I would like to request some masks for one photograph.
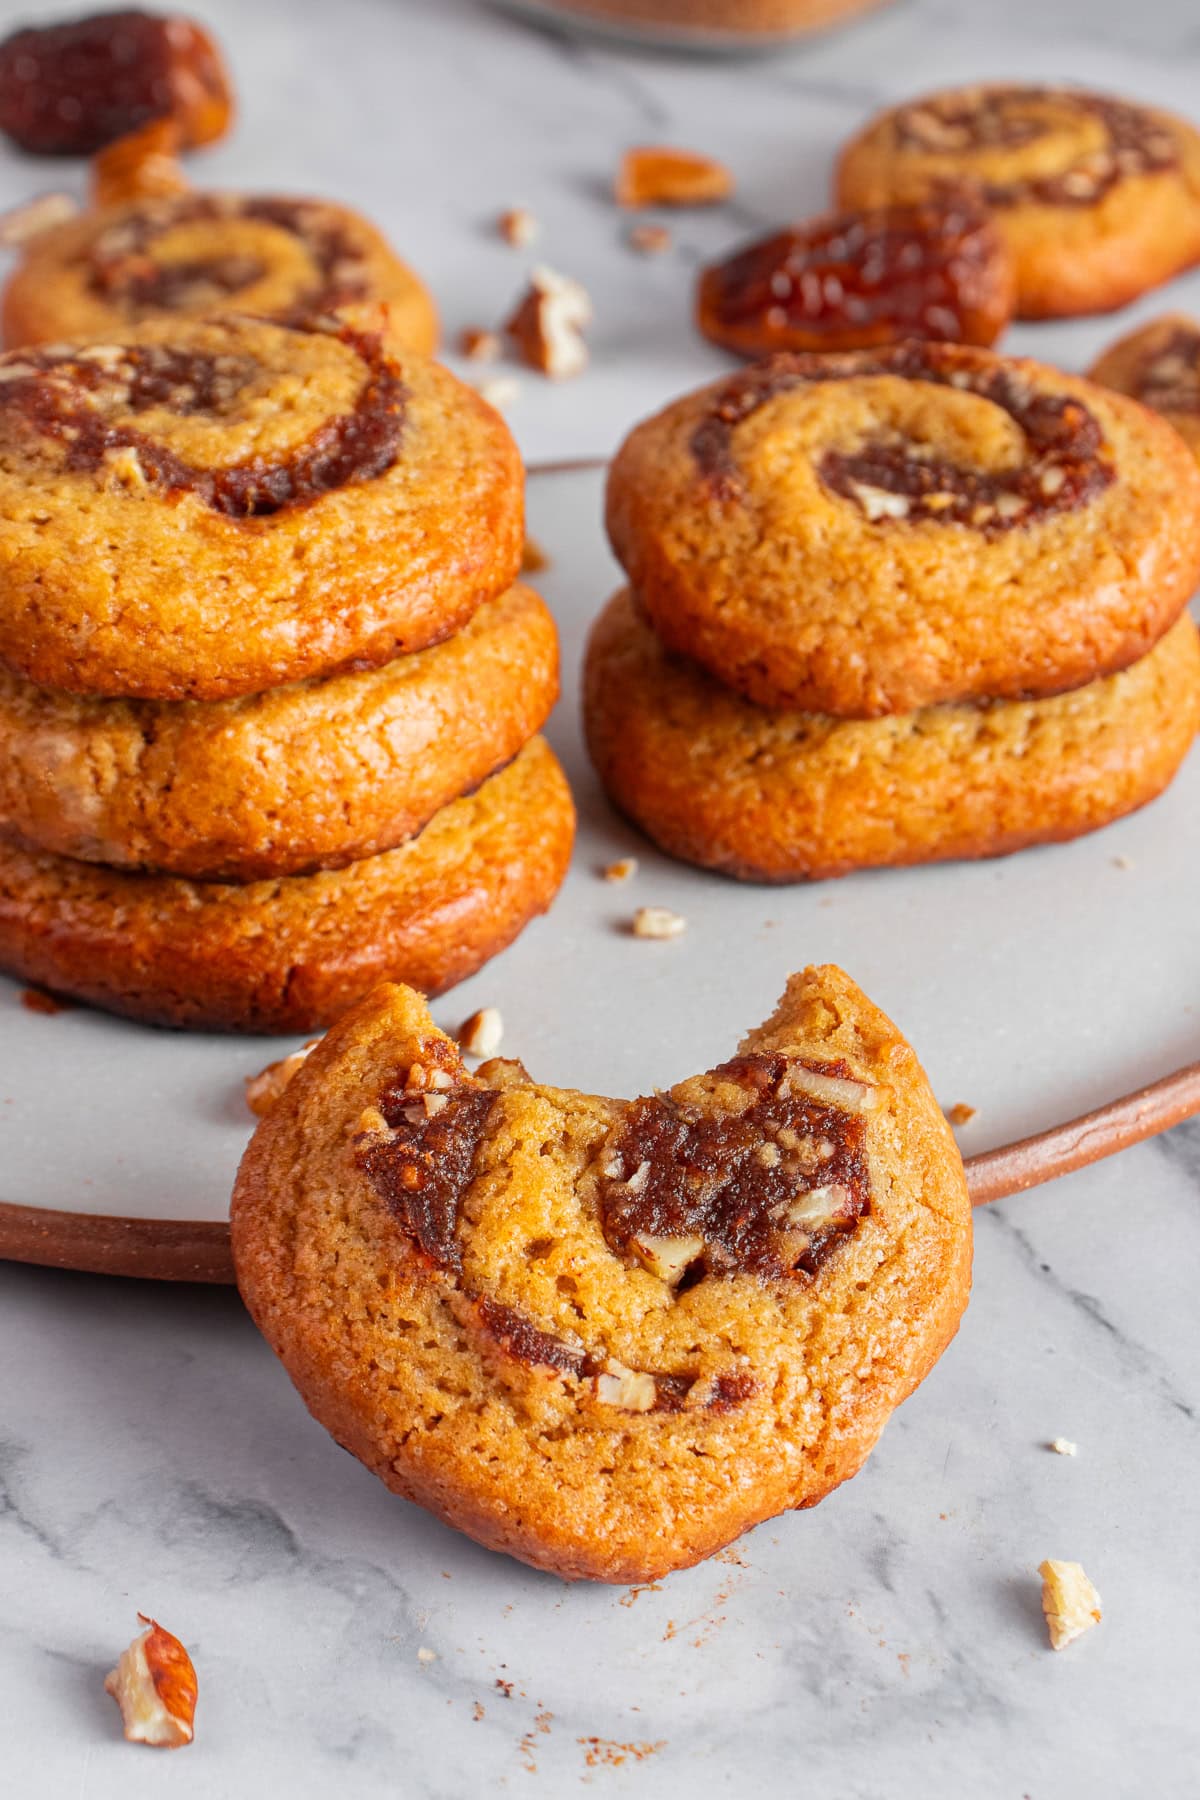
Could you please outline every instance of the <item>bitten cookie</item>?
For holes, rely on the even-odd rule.
[[[465,978],[510,943],[533,917],[547,909],[566,874],[575,817],[566,779],[543,739],[535,738],[509,767],[436,814],[419,836],[397,849],[333,871],[233,886],[122,872],[0,844],[0,968],[20,979],[148,1023],[230,1031],[293,1033],[323,1028],[382,979],[399,978],[433,994]]]
[[[1109,823],[1154,798],[1171,781],[1200,727],[1200,636],[1185,614],[1152,651],[1125,671],[1052,699],[939,706],[877,720],[839,720],[820,714],[766,711],[728,690],[695,665],[666,652],[625,591],[614,598],[594,626],[584,670],[584,713],[590,756],[612,801],[670,855],[747,880],[788,881],[839,876],[859,868],[999,855],[1041,842],[1065,840]]]
[[[275,688],[248,698],[211,702],[112,701],[53,693],[0,670],[0,834],[34,848],[93,862],[201,878],[248,880],[333,867],[392,848],[413,835],[439,810],[511,760],[544,722],[557,696],[558,637],[549,611],[531,590],[520,585],[482,607],[453,639],[378,669]]]
[[[636,428],[617,453],[609,478],[606,521],[614,548],[659,636],[761,705],[867,717],[971,698],[1045,696],[1113,672],[1146,653],[1179,614],[1200,577],[1200,472],[1177,435],[1151,413],[1120,396],[1034,363],[951,345],[903,344],[889,350],[820,356],[785,353],[690,394]]]
[[[503,421],[478,395],[437,366],[406,352],[387,330],[385,309],[361,309],[357,314],[288,325],[241,317],[148,326],[124,343],[37,348],[0,357],[0,662],[41,685],[68,691],[160,699],[221,698],[355,666],[373,667],[450,635],[517,576],[523,544],[522,474],[517,450]]]
[[[333,203],[299,198],[186,191],[84,214],[33,238],[3,295],[3,334],[8,346],[88,338],[121,339],[147,320],[165,316],[178,321],[232,310],[282,319],[307,318],[358,302],[387,302],[394,339],[412,352],[430,353],[437,343],[437,319],[431,298],[417,276],[397,258],[381,234],[360,215]]]
[[[1016,260],[1018,316],[1035,318],[1107,311],[1116,308],[1200,260],[1200,134],[1188,124],[1163,112],[1083,90],[998,84],[942,91],[890,110],[871,121],[843,151],[835,180],[839,205],[865,207],[919,201],[957,188],[991,208]]]
[[[1200,323],[1183,314],[1170,314],[1135,329],[1108,348],[1088,372],[1090,380],[1128,395],[1164,416],[1200,458]]]
[[[394,986],[375,992],[313,1052],[255,1134],[239,1171],[230,1214],[238,1282],[249,1309],[319,1422],[391,1487],[485,1544],[569,1578],[643,1582],[702,1559],[768,1516],[815,1504],[862,1465],[892,1410],[914,1390],[952,1337],[968,1297],[971,1215],[960,1156],[915,1055],[895,1028],[839,969],[821,968],[793,977],[775,1014],[720,1068],[629,1104],[534,1084],[518,1063],[492,1062],[472,1077],[415,994]]]

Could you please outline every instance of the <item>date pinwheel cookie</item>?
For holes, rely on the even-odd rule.
[[[651,623],[661,639],[761,706],[870,718],[952,701],[1049,696],[1116,672],[1146,653],[1178,617],[1200,577],[1200,472],[1175,431],[1133,401],[1035,363],[948,344],[904,343],[889,349],[825,355],[783,353],[686,396],[633,430],[614,459],[606,498],[609,536]]]
[[[554,621],[536,593],[520,585],[484,605],[453,639],[379,668],[268,689],[266,693],[223,701],[110,700],[51,692],[0,669],[0,834],[30,847],[92,862],[199,878],[247,881],[337,866],[393,848],[418,832],[434,814],[510,761],[542,726],[558,694],[558,644]]]
[[[849,208],[919,202],[958,191],[990,208],[1016,260],[1018,315],[1033,318],[1101,312],[1116,308],[1200,260],[1200,134],[1191,125],[1164,112],[1080,89],[1028,85],[984,84],[934,93],[880,114],[842,151],[836,182],[838,203]]]
[[[523,544],[522,474],[517,450],[502,419],[474,392],[394,339],[384,309],[364,308],[347,315],[284,324],[246,317],[150,324],[124,341],[22,350],[0,358],[0,664],[40,685],[70,692],[165,700],[220,699],[352,668],[374,667],[447,638],[517,577]]]
[[[1200,458],[1200,323],[1184,314],[1170,314],[1136,328],[1108,348],[1088,372],[1091,380],[1130,396],[1163,416]]]
[[[775,1014],[725,1064],[630,1104],[536,1084],[517,1063],[493,1062],[471,1075],[418,996],[398,986],[374,992],[314,1050],[256,1132],[239,1171],[230,1214],[238,1282],[249,1309],[318,1421],[391,1487],[487,1545],[569,1578],[641,1582],[694,1563],[779,1511],[812,1506],[861,1467],[892,1410],[920,1383],[953,1335],[969,1295],[971,1210],[959,1153],[915,1055],[899,1033],[840,970],[822,967],[792,978]]]
[[[412,352],[431,353],[437,342],[437,317],[427,289],[365,218],[334,203],[302,198],[188,191],[87,212],[34,237],[3,295],[3,340],[10,346],[86,338],[121,339],[150,319],[169,318],[178,322],[219,312],[241,312],[280,319],[309,318],[362,302],[387,302],[393,338]]]
[[[593,630],[585,665],[584,710],[590,756],[612,801],[669,855],[746,880],[789,881],[839,876],[860,868],[1001,855],[1036,843],[1066,840],[1109,823],[1156,797],[1176,774],[1200,727],[1200,639],[1188,614],[1181,617],[1152,651],[1125,670],[1051,699],[948,704],[870,721],[761,708],[718,683],[698,666],[665,650],[626,591],[614,597]]]
[[[147,1023],[213,1030],[296,1033],[323,1028],[382,980],[401,979],[432,995],[465,978],[511,942],[532,918],[548,909],[567,871],[574,830],[574,809],[564,775],[543,738],[534,738],[508,767],[439,811],[418,835],[396,849],[332,870],[232,885],[117,870],[0,842],[0,969],[21,980]]]

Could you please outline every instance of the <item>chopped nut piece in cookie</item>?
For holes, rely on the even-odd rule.
[[[640,224],[632,228],[628,233],[627,242],[630,248],[644,255],[655,255],[663,253],[671,248],[673,240],[670,230],[665,226],[653,224]]]
[[[624,882],[630,879],[637,873],[638,867],[637,859],[632,857],[625,857],[614,861],[606,865],[602,871],[603,878],[608,882],[617,883]]]
[[[480,397],[499,411],[505,410],[520,397],[520,383],[512,376],[499,376],[493,379],[479,383],[477,390]]]
[[[1061,1437],[1051,1440],[1048,1447],[1054,1452],[1060,1455],[1072,1457],[1076,1456],[1078,1448],[1074,1442]]]
[[[47,193],[0,215],[0,248],[7,249],[21,246],[48,230],[64,223],[78,214],[80,205],[70,196],[62,193]]]
[[[520,207],[507,210],[500,215],[498,222],[499,233],[507,243],[515,247],[527,247],[535,241],[540,231],[540,225],[534,214],[526,208]]]
[[[952,1126],[962,1126],[970,1122],[976,1115],[977,1109],[964,1102],[958,1102],[945,1110],[945,1116]]]
[[[117,1666],[105,1679],[105,1688],[120,1707],[126,1740],[161,1747],[177,1747],[192,1742],[198,1687],[195,1669],[183,1644],[154,1621],[139,1613],[139,1620],[147,1627],[120,1656]]]
[[[581,333],[592,317],[591,301],[582,285],[542,265],[533,270],[529,287],[505,327],[525,363],[556,380],[579,375],[588,364],[588,350]]]
[[[602,1403],[622,1410],[641,1413],[653,1410],[657,1399],[656,1383],[651,1375],[631,1370],[615,1360],[609,1360],[605,1372],[594,1378],[594,1396]]]
[[[684,917],[662,906],[645,906],[637,909],[632,920],[632,932],[635,937],[662,940],[675,938],[683,934],[688,924]]]
[[[246,1102],[251,1112],[259,1117],[266,1116],[320,1040],[312,1039],[298,1051],[268,1065],[257,1074],[247,1077],[244,1082]]]
[[[845,1076],[831,1075],[794,1064],[780,1081],[779,1091],[782,1096],[797,1093],[810,1095],[822,1103],[853,1113],[875,1110],[880,1102],[880,1091],[871,1085]]]
[[[705,1250],[705,1239],[699,1235],[669,1236],[644,1234],[632,1240],[631,1247],[640,1262],[653,1274],[663,1281],[673,1286],[680,1281],[688,1268]]]
[[[630,208],[657,205],[679,206],[712,204],[727,198],[734,190],[733,176],[724,165],[700,153],[664,146],[638,146],[627,151],[621,161],[615,183],[615,197],[619,205]]]
[[[1042,1578],[1042,1603],[1053,1650],[1060,1650],[1100,1622],[1102,1615],[1100,1596],[1079,1563],[1049,1559],[1040,1563],[1038,1571]]]
[[[551,566],[551,559],[537,540],[527,534],[525,539],[522,559],[521,572],[525,574],[542,572]]]
[[[496,332],[481,327],[467,327],[460,333],[459,348],[461,354],[470,360],[482,362],[492,362],[497,360],[501,352],[501,340]]]
[[[463,1023],[458,1033],[458,1042],[468,1054],[485,1058],[493,1057],[499,1048],[503,1035],[503,1021],[499,1010],[493,1007],[486,1007],[475,1012]]]

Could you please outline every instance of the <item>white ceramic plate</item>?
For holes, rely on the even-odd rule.
[[[899,1023],[920,1051],[943,1104],[965,1101],[979,1110],[960,1136],[968,1154],[1062,1121],[1200,1055],[1200,940],[1193,923],[1200,878],[1200,760],[1194,755],[1171,792],[1140,815],[1072,845],[1035,850],[995,862],[862,875],[834,883],[781,889],[742,886],[665,860],[608,808],[581,747],[576,694],[579,660],[588,623],[619,579],[600,530],[602,476],[577,470],[530,480],[530,528],[553,560],[539,583],[561,622],[565,694],[549,731],[577,793],[581,828],[572,872],[556,907],[504,955],[434,1006],[437,1019],[450,1028],[481,1004],[498,1005],[506,1025],[504,1049],[553,1082],[616,1094],[640,1093],[716,1062],[773,1006],[788,972],[814,960],[840,962]],[[28,1207],[169,1221],[222,1221],[237,1161],[253,1123],[242,1100],[242,1078],[291,1048],[291,1040],[192,1036],[139,1027],[79,1008],[44,1017],[22,1007],[16,985],[0,981],[0,1199]],[[638,903],[661,903],[687,916],[687,934],[669,943],[633,940],[626,923]],[[619,887],[599,879],[600,866],[627,853],[640,859],[637,878]]]

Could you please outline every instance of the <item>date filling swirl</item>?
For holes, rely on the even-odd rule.
[[[349,348],[363,365],[364,379],[351,408],[326,420],[286,454],[261,454],[221,467],[198,466],[129,421],[153,409],[185,417],[229,417],[252,384],[261,381],[264,367],[249,355],[182,349],[156,344],[31,350],[0,361],[0,425],[28,432],[57,446],[67,469],[79,472],[111,469],[115,477],[149,485],[170,499],[191,493],[216,512],[237,521],[260,518],[309,503],[338,488],[380,477],[398,460],[408,395],[399,369],[388,356],[380,334],[352,329],[338,321],[315,320],[278,327],[301,334],[329,336]]]
[[[871,1209],[865,1117],[876,1091],[853,1078],[844,1063],[803,1062],[776,1054],[746,1054],[716,1068],[708,1078],[724,1100],[714,1108],[683,1105],[664,1094],[631,1102],[601,1153],[596,1202],[601,1231],[616,1259],[650,1269],[678,1294],[707,1280],[748,1273],[765,1282],[810,1282],[837,1243],[853,1231]],[[460,1316],[516,1363],[583,1381],[614,1381],[612,1361],[603,1349],[540,1328],[526,1314],[465,1286],[458,1216],[499,1091],[462,1079],[453,1050],[434,1042],[414,1087],[413,1071],[382,1096],[378,1109],[385,1133],[365,1132],[356,1145],[357,1162],[425,1264],[448,1277]],[[638,1395],[633,1411],[726,1411],[748,1400],[759,1384],[739,1369],[700,1381],[694,1372],[621,1369],[620,1379]]]
[[[992,537],[1089,504],[1115,480],[1098,422],[1085,405],[1071,397],[1037,392],[1019,371],[961,349],[907,342],[885,351],[841,354],[784,353],[730,377],[718,390],[713,407],[691,435],[691,452],[715,499],[738,500],[744,489],[733,442],[736,429],[774,397],[805,386],[862,378],[890,376],[970,393],[1005,412],[1025,437],[1026,457],[1014,467],[987,471],[960,466],[898,436],[869,440],[855,451],[827,450],[817,464],[818,475],[828,490],[856,504],[870,521],[933,521],[967,526]]]
[[[134,318],[148,313],[236,303],[239,295],[272,272],[270,238],[254,249],[236,239],[241,221],[283,232],[303,250],[313,272],[312,280],[292,294],[290,316],[319,315],[367,297],[368,287],[360,245],[344,219],[334,209],[299,199],[212,194],[183,194],[145,203],[97,235],[87,255],[88,284],[94,294]],[[212,249],[188,256],[172,256],[165,241],[173,231],[196,226],[211,227]]]
[[[1122,178],[1169,172],[1179,166],[1179,149],[1173,134],[1157,119],[1143,109],[1109,97],[1056,88],[1015,86],[933,97],[900,110],[895,117],[895,138],[901,150],[920,154],[956,156],[1033,147],[1061,135],[1066,155],[1065,166],[1054,171],[998,180],[963,169],[962,178],[989,205],[1001,208],[1029,202],[1058,206],[1096,205]],[[1072,140],[1079,129],[1098,142],[1078,145]]]

